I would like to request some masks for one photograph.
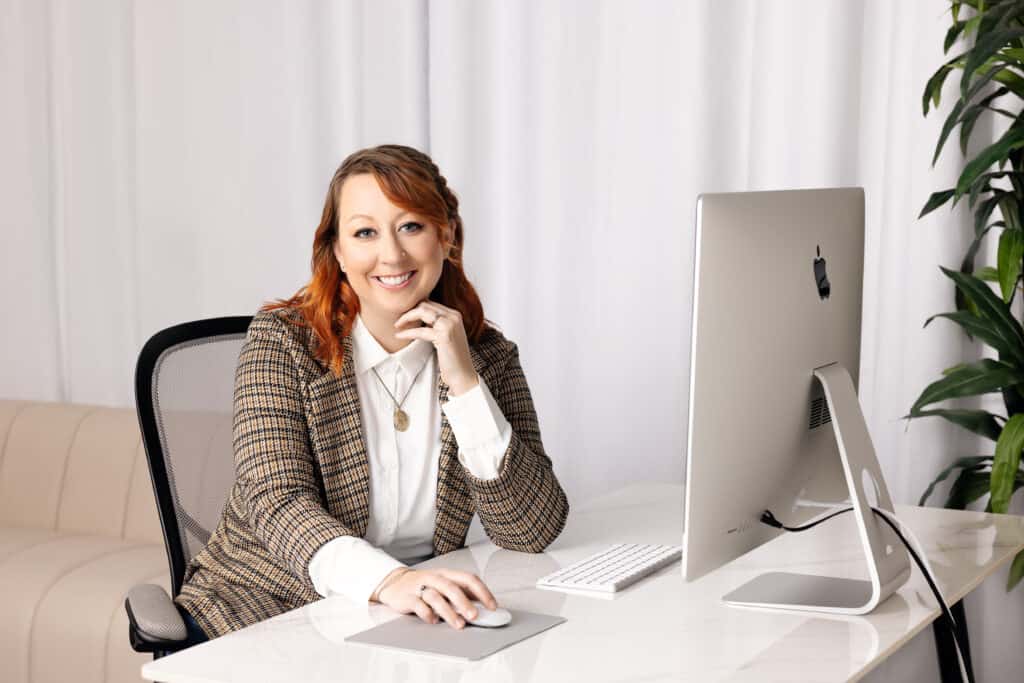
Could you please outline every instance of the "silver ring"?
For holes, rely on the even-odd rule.
[[[424,591],[429,587],[425,585],[420,585],[417,591],[417,598],[422,599]]]

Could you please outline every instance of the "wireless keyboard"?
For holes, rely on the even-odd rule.
[[[547,589],[569,589],[573,591],[593,591],[597,593],[614,593],[679,559],[682,551],[681,546],[670,546],[650,544],[618,544],[537,580],[537,587]]]

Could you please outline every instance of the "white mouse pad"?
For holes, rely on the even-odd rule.
[[[453,628],[443,621],[433,625],[425,623],[416,615],[404,615],[396,619],[345,638],[345,642],[377,646],[417,653],[475,661],[566,621],[564,617],[547,615],[517,610],[509,610],[513,619],[508,625],[496,628],[479,627],[468,624],[461,631]]]

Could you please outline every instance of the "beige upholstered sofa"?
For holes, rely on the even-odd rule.
[[[134,410],[71,404],[0,400],[0,680],[4,683],[74,681],[78,683],[140,681],[140,666],[152,657],[134,652],[129,647],[124,597],[130,588],[141,583],[155,583],[169,590],[167,562],[146,459]]]

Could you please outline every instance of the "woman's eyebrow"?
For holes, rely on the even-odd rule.
[[[350,223],[357,219],[364,219],[374,221],[375,219],[371,216],[363,214],[352,214],[349,218],[347,222]],[[406,216],[413,215],[412,212],[407,211],[402,213],[395,217],[394,222]]]

